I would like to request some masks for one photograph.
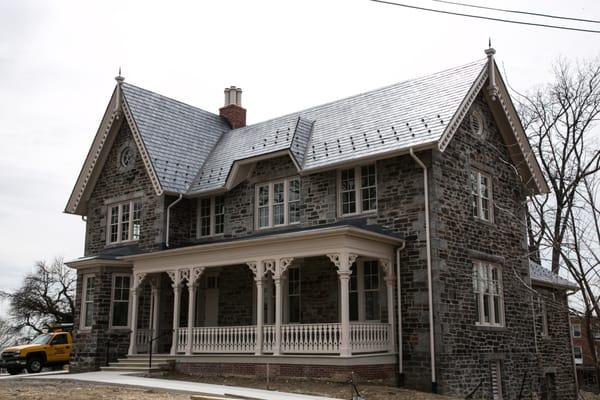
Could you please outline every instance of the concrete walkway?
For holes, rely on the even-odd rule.
[[[101,371],[103,372],[93,372],[73,374],[35,375],[20,375],[19,377],[27,379],[37,379],[70,380],[94,383],[102,383],[118,385],[124,385],[145,388],[149,388],[171,392],[187,393],[192,394],[203,394],[225,396],[229,395],[262,400],[335,400],[324,397],[313,396],[280,392],[257,389],[200,383],[174,380],[160,379],[133,376],[125,372]]]

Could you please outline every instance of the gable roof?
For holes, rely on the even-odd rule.
[[[539,264],[533,261],[529,260],[530,276],[533,283],[536,284],[536,283],[543,286],[548,286],[572,290],[579,290],[578,285],[560,276],[545,268]]]
[[[191,196],[230,189],[242,180],[251,169],[249,165],[259,159],[289,154],[300,173],[329,169],[359,160],[381,158],[415,149],[438,147],[440,151],[444,150],[487,80],[489,71],[487,59],[481,59],[468,64],[415,79],[409,80],[255,124],[232,130],[222,117],[124,82],[118,84],[82,171],[91,176],[96,164],[88,159],[101,155],[112,123],[122,111],[130,126],[158,195],[164,192]],[[544,192],[548,189],[503,82],[499,78],[500,86],[496,117],[501,116],[505,129],[518,145],[511,153],[517,165],[522,165],[533,193]],[[75,213],[82,212],[79,202],[91,179],[78,180],[65,211]],[[97,140],[101,133],[105,140]],[[494,71],[500,75],[494,62]]]

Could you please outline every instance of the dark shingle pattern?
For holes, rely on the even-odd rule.
[[[530,260],[529,262],[530,274],[532,280],[544,284],[549,284],[549,285],[562,287],[574,290],[578,290],[578,286],[574,283],[558,275],[538,264]]]

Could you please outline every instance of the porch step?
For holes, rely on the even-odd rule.
[[[174,360],[172,356],[158,355],[152,357],[152,364],[149,369],[149,359],[147,355],[136,355],[125,358],[119,358],[117,362],[109,363],[109,366],[105,367],[101,367],[101,371],[119,371],[142,372],[151,372],[162,371],[168,369],[170,362]]]

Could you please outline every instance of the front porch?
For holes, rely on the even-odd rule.
[[[309,355],[350,357],[354,355],[391,354],[396,351],[394,307],[394,245],[398,245],[398,239],[352,227],[339,227],[291,235],[262,238],[259,243],[246,243],[257,239],[207,245],[214,248],[194,254],[187,249],[167,250],[173,255],[159,259],[135,255],[131,308],[132,331],[129,351],[130,355],[148,352],[151,342],[153,352],[168,352],[174,356],[216,355],[286,356]]]

